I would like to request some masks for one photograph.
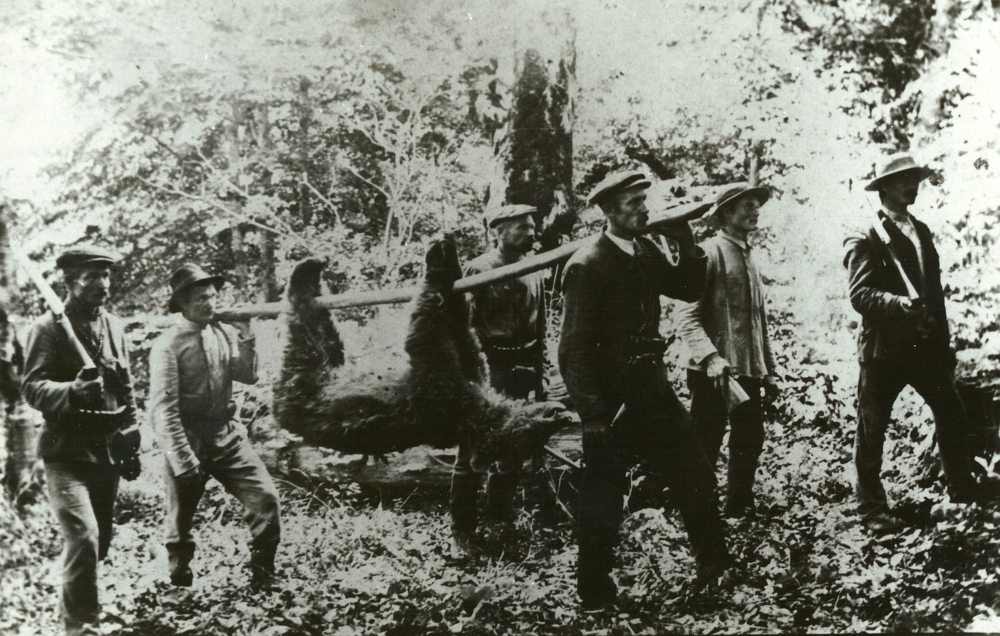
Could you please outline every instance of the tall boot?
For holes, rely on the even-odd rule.
[[[758,465],[758,458],[756,454],[744,451],[734,451],[729,460],[727,496],[724,514],[728,517],[743,517],[755,512],[755,505],[753,491],[756,470]]]
[[[517,468],[506,472],[502,472],[494,466],[489,473],[487,481],[487,513],[490,520],[495,522],[509,524],[513,523],[516,517],[516,511],[514,505],[514,497],[518,486],[521,471]]]

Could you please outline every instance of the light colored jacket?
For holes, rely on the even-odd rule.
[[[228,446],[239,435],[230,421],[235,410],[232,398],[232,384],[234,380],[251,385],[257,381],[256,358],[252,339],[240,341],[237,331],[232,326],[213,323],[202,328],[180,317],[177,325],[165,332],[154,342],[150,355],[150,391],[149,418],[151,427],[174,475],[180,475],[198,466],[200,456],[204,450]]]
[[[747,243],[721,232],[701,244],[708,259],[706,282],[703,294],[698,301],[683,305],[678,312],[678,330],[689,351],[689,368],[703,370],[705,361],[716,352],[731,365],[734,375],[762,378],[775,372],[775,364],[769,341],[763,287]]]

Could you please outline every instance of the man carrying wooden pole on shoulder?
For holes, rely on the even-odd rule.
[[[578,543],[577,590],[585,610],[601,610],[615,604],[618,589],[611,575],[622,512],[627,470],[639,458],[665,479],[688,532],[698,570],[695,587],[700,588],[716,583],[732,563],[714,491],[715,477],[695,434],[691,419],[667,380],[662,357],[667,344],[660,334],[661,294],[692,302],[702,295],[707,257],[696,244],[686,218],[656,228],[664,240],[672,240],[675,248],[665,252],[644,234],[650,216],[645,204],[645,191],[652,184],[641,172],[628,171],[610,174],[594,188],[589,200],[600,207],[608,221],[604,232],[581,248],[568,262],[563,277],[564,308],[558,365],[582,422],[584,463],[578,512]]]
[[[496,391],[512,399],[544,401],[545,322],[544,271],[536,271],[516,278],[475,289],[471,295],[472,324],[481,343],[488,363],[491,384]],[[521,261],[533,248],[536,236],[534,218],[537,208],[527,205],[505,205],[487,212],[487,226],[497,246],[467,263],[466,276],[478,274]],[[475,552],[475,530],[477,523],[476,497],[481,476],[472,468],[470,450],[460,445],[453,469],[450,503],[456,551],[465,556]],[[487,512],[493,520],[509,524],[515,519],[513,501],[522,466],[496,462],[489,470],[487,480]]]
[[[725,189],[710,212],[710,217],[720,228],[719,234],[702,243],[708,262],[705,291],[697,302],[688,304],[678,311],[679,331],[690,352],[688,381],[692,396],[691,413],[705,452],[713,468],[718,457],[727,422],[730,426],[727,493],[724,515],[731,517],[747,516],[755,512],[753,484],[764,441],[764,402],[760,393],[765,390],[767,399],[774,399],[778,393],[774,360],[768,336],[763,284],[748,242],[749,234],[758,229],[759,207],[768,200],[771,192],[765,187],[743,184]]]
[[[176,270],[170,280],[172,290],[168,311],[181,314],[175,326],[157,338],[150,353],[150,422],[165,456],[168,503],[166,542],[170,580],[176,586],[190,586],[193,581],[192,561],[195,545],[192,533],[194,515],[208,479],[213,477],[243,504],[252,535],[249,566],[252,586],[267,584],[274,573],[274,560],[280,537],[280,507],[278,493],[267,470],[243,434],[233,425],[232,381],[253,384],[257,381],[257,363],[253,339],[248,332],[215,322],[215,295],[226,279],[212,275],[190,262]]]

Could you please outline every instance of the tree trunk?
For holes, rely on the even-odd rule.
[[[244,205],[241,194],[237,192],[228,192],[229,204],[233,210],[234,218],[230,225],[230,248],[232,253],[234,266],[234,275],[237,285],[245,285],[249,278],[248,273],[248,265],[244,245],[244,238],[242,225],[238,219],[242,216]],[[232,120],[228,131],[229,135],[230,166],[229,177],[234,184],[241,187],[241,154],[239,128],[245,120],[243,109],[245,104],[235,99],[231,106],[232,112]]]

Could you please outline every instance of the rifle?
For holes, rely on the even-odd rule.
[[[77,335],[65,311],[65,305],[27,256],[20,252],[14,252],[17,261],[40,293],[65,333],[69,342],[82,361],[83,368],[79,376],[86,380],[103,379],[103,409],[80,409],[76,411],[112,430],[114,435],[108,441],[108,459],[125,479],[135,479],[141,470],[138,454],[141,437],[131,404],[119,404],[119,398],[124,398],[126,382],[122,379],[123,371],[117,361],[114,369],[109,368],[100,360],[100,367]],[[122,429],[124,423],[130,424]]]

